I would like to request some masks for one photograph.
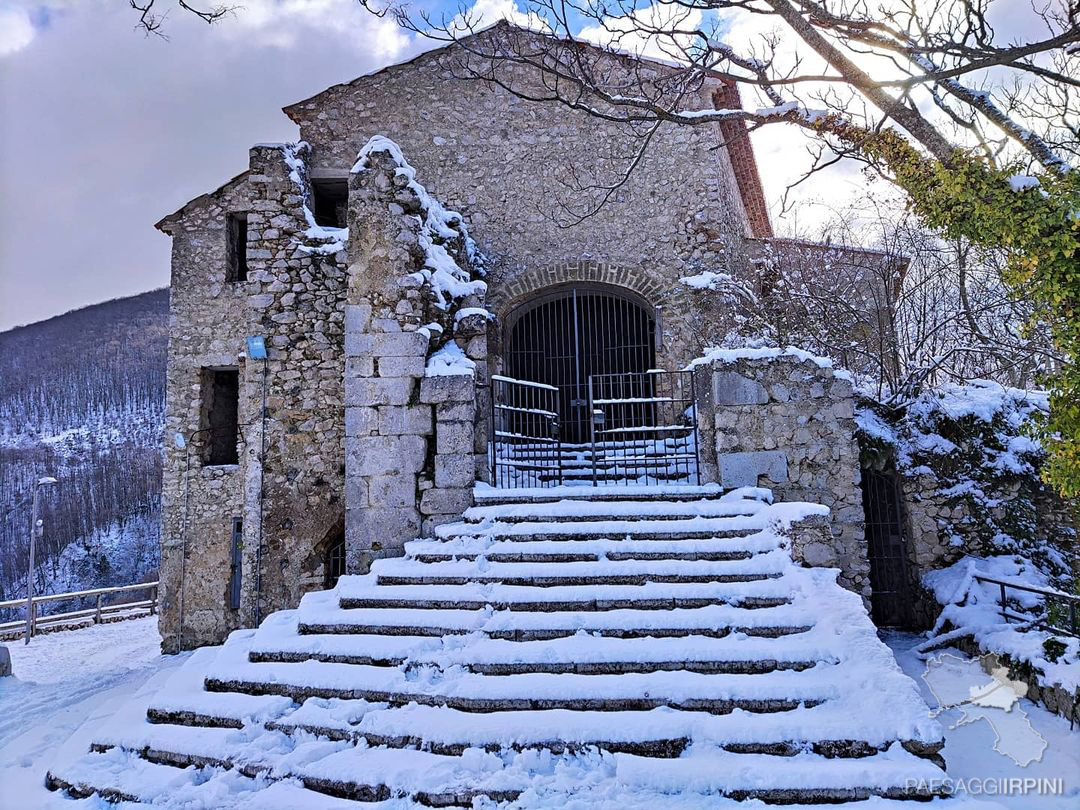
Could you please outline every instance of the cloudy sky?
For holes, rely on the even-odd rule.
[[[389,23],[365,14],[354,0],[244,0],[236,15],[210,27],[176,9],[170,12],[165,28],[169,40],[142,35],[126,0],[0,1],[0,330],[45,318],[84,305],[167,285],[170,240],[152,227],[159,218],[246,168],[248,147],[257,142],[294,140],[297,132],[280,107],[391,62],[400,61],[424,47]],[[772,127],[755,138],[770,200],[777,200],[787,182],[798,176],[806,161],[802,137],[790,129]],[[839,200],[857,193],[861,180],[855,169],[837,170],[801,191],[805,198]],[[493,15],[513,0],[478,0]]]

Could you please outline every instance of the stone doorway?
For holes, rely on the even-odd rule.
[[[590,424],[588,382],[590,376],[606,374],[642,374],[655,366],[658,314],[646,302],[630,291],[604,284],[574,284],[544,293],[513,310],[508,317],[505,359],[508,376],[520,380],[529,380],[553,386],[559,390],[559,420],[563,443],[580,446],[590,440]]]
[[[872,591],[871,598],[871,609],[873,620],[878,626],[909,627],[913,625],[913,601],[909,570],[907,539],[905,535],[898,479],[888,471],[862,469],[861,485],[865,522],[865,533]]]

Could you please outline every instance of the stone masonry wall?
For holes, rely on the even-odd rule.
[[[286,110],[312,148],[310,160],[313,176],[345,176],[357,153],[371,136],[382,134],[398,143],[428,190],[446,206],[460,212],[487,256],[493,321],[492,370],[497,372],[500,360],[498,324],[508,310],[535,292],[538,277],[548,286],[597,274],[642,292],[652,305],[661,307],[664,334],[658,365],[675,369],[700,353],[702,336],[693,298],[678,280],[706,268],[753,272],[744,260],[744,240],[750,231],[729,160],[719,127],[663,127],[639,167],[603,209],[571,226],[557,200],[587,209],[586,195],[567,188],[572,168],[611,180],[625,165],[618,156],[632,153],[638,142],[626,128],[571,111],[560,105],[529,102],[489,83],[453,77],[447,52],[436,51],[325,91]],[[536,77],[521,68],[508,78],[523,91],[536,83]],[[708,91],[689,103],[705,108],[712,104]],[[728,328],[716,322],[709,327],[722,335]]]
[[[184,611],[184,648],[215,639],[244,624],[245,617],[227,607],[232,517],[243,517],[246,447],[241,447],[238,465],[205,465],[206,436],[201,434],[201,370],[205,367],[236,367],[241,369],[241,412],[250,416],[251,380],[241,349],[247,322],[247,287],[226,281],[225,217],[230,210],[246,210],[249,188],[245,176],[223,187],[218,193],[193,207],[182,220],[170,226],[173,241],[163,482],[160,625],[163,651],[174,652],[178,649],[181,605]],[[179,432],[185,439],[185,447],[178,447],[174,437]]]
[[[819,503],[830,507],[831,541],[808,539],[795,543],[796,558],[810,565],[840,568],[840,584],[868,598],[870,594],[869,568],[864,541],[864,523],[860,488],[859,450],[855,438],[854,404],[851,381],[803,354],[750,350],[716,353],[711,363],[716,455],[720,483],[725,487],[760,486],[771,488],[778,499]]]
[[[706,269],[752,274],[746,243],[750,229],[721,132],[716,126],[662,128],[635,173],[603,209],[565,228],[556,202],[589,202],[567,191],[572,166],[611,177],[636,142],[628,130],[554,105],[530,103],[490,84],[453,78],[441,50],[326,91],[287,110],[310,145],[252,147],[248,172],[161,222],[174,239],[167,431],[190,437],[186,450],[167,445],[163,499],[162,630],[166,650],[177,648],[183,600],[184,647],[210,643],[276,609],[294,606],[305,591],[322,586],[325,547],[345,526],[351,571],[363,571],[374,556],[396,552],[402,541],[455,517],[470,502],[472,481],[486,474],[488,378],[501,364],[500,318],[545,287],[580,281],[632,288],[660,312],[661,336],[657,366],[679,368],[711,338],[729,331],[723,313],[706,320],[691,290],[678,280]],[[359,150],[376,133],[396,140],[433,196],[464,215],[487,258],[488,301],[461,301],[461,308],[490,309],[497,317],[442,318],[443,333],[421,333],[434,315],[422,288],[398,283],[418,262],[416,220],[392,166],[351,175],[349,231],[316,227],[311,217],[313,180],[348,177]],[[200,373],[206,367],[240,370],[238,465],[210,466],[203,464]],[[226,282],[228,213],[248,215],[248,279]],[[471,376],[426,377],[424,365],[450,339],[476,366]],[[243,518],[242,606],[229,607],[231,520]],[[814,462],[791,458],[792,482],[808,470],[807,492],[817,487],[817,439],[813,441]],[[269,359],[247,359],[244,346],[247,336],[265,337]],[[703,435],[716,428],[716,447],[729,453],[719,411]],[[512,77],[521,90],[536,78],[523,72]],[[741,432],[747,451],[768,452]],[[710,106],[709,89],[703,89],[699,107]],[[828,501],[846,509],[846,494]]]
[[[194,438],[183,451],[167,440],[164,481],[161,631],[165,651],[177,649],[183,592],[183,648],[218,642],[232,629],[248,626],[271,611],[295,605],[304,591],[323,585],[321,546],[344,518],[343,405],[344,245],[307,235],[305,178],[296,172],[297,160],[290,147],[266,145],[251,149],[249,173],[212,194],[199,198],[161,224],[174,240],[166,437],[178,432]],[[237,367],[240,371],[238,465],[210,466],[203,464],[200,377],[203,367]],[[240,211],[248,217],[247,280],[226,282],[226,214]],[[232,518],[243,518],[242,590],[239,610],[229,606]],[[263,335],[270,355],[266,361],[246,359],[245,338]],[[265,421],[261,408],[265,384]]]

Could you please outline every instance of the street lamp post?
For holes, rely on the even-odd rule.
[[[57,479],[50,477],[41,477],[35,484],[32,503],[32,512],[27,580],[25,645],[30,643],[33,627],[33,579],[35,563],[36,542],[43,534],[43,521],[39,518],[40,496],[43,488],[57,484]]]

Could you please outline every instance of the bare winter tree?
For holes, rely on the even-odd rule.
[[[1063,362],[1051,343],[1048,330],[1031,328],[1033,304],[1002,281],[1003,253],[981,249],[962,239],[945,239],[922,226],[893,195],[874,192],[833,213],[824,225],[767,242],[754,283],[709,271],[687,280],[700,288],[706,305],[720,314],[737,308],[741,314],[738,330],[726,338],[734,345],[749,341],[798,345],[836,360],[859,376],[864,390],[874,391],[879,401],[901,405],[927,384],[985,378],[1016,387],[1029,387]]]
[[[470,58],[459,61],[462,72],[533,100],[552,101],[607,119],[634,125],[644,152],[656,127],[664,123],[692,126],[739,120],[753,128],[782,121],[808,128],[825,140],[817,168],[845,156],[859,157],[859,135],[897,124],[915,144],[940,161],[947,161],[958,147],[976,148],[992,161],[1018,159],[1058,173],[1077,158],[1080,16],[1076,0],[1056,0],[1026,8],[999,0],[936,0],[929,2],[846,0],[655,0],[650,6],[636,0],[586,0],[569,4],[559,0],[525,0],[520,17],[529,28],[499,25],[482,38],[469,36],[492,22],[463,7],[451,18],[413,12],[407,5],[378,5],[382,0],[359,0],[376,14],[393,16],[404,28],[435,40],[457,42]],[[756,95],[763,107],[749,110],[721,105],[706,109],[693,108],[707,82],[719,78]],[[661,74],[647,68],[616,74],[607,60],[580,46],[586,38],[611,50],[658,56],[672,67]],[[543,77],[543,92],[515,85],[504,64],[529,66]],[[626,161],[627,173],[641,160],[635,154]]]
[[[194,16],[209,24],[217,22],[232,12],[234,7],[224,5],[206,6],[190,3],[184,0],[128,0],[130,6],[137,16],[136,28],[149,35],[164,36],[163,28],[173,7]]]

